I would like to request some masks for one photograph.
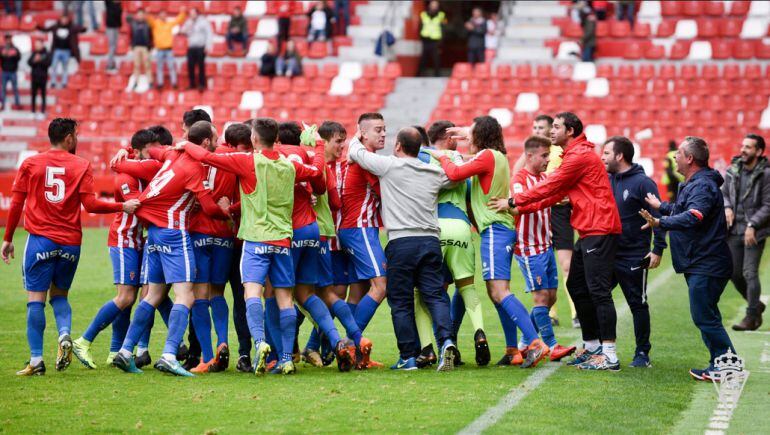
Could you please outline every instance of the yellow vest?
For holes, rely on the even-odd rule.
[[[441,26],[445,19],[445,15],[443,11],[438,12],[435,17],[431,18],[425,10],[420,15],[422,27],[420,34],[421,37],[433,40],[442,40],[442,31]]]

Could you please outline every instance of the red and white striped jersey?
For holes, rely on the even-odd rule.
[[[550,221],[550,208],[545,208],[535,212],[517,215],[515,219],[515,223],[517,232],[517,240],[514,247],[514,254],[521,256],[531,256],[543,253],[551,246]],[[515,175],[511,188],[512,194],[518,194],[526,191],[533,187],[538,183],[546,179],[547,175],[543,172],[538,175],[533,175],[524,168]]]
[[[380,194],[379,179],[355,163],[349,163],[342,179],[341,199],[342,205],[341,212],[342,216],[339,229],[354,228],[381,227],[382,223],[380,212]]]
[[[108,235],[108,246],[113,247],[120,247],[137,249],[141,249],[143,245],[143,238],[142,233],[143,229],[138,217],[134,214],[128,214],[124,212],[118,212],[111,224]],[[144,182],[127,174],[117,174],[114,179],[114,197],[116,202],[124,202],[128,200],[138,198],[144,187]]]

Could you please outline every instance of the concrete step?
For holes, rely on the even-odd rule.
[[[524,25],[529,25],[533,24],[538,25],[552,25],[552,17],[538,17],[516,16],[511,16],[507,18],[507,23],[509,26]]]
[[[562,5],[555,1],[539,1],[537,2],[519,2],[514,5],[513,10],[513,15],[519,17],[562,17],[567,15],[567,7]]]
[[[499,47],[510,47],[514,46],[527,47],[542,47],[544,44],[544,39],[522,39],[514,37],[503,37],[500,42]]]
[[[0,144],[0,152],[3,153],[17,152],[22,151],[27,149],[27,142],[4,142]]]
[[[339,47],[338,58],[343,61],[357,61],[364,63],[376,62],[379,58],[375,55],[374,50],[375,46],[373,42],[368,46],[364,45],[358,46],[347,46]]]
[[[551,48],[544,47],[514,46],[511,47],[503,47],[498,50],[496,61],[501,61],[548,61],[554,58]]]
[[[543,39],[556,38],[560,36],[560,29],[556,26],[549,24],[542,25],[540,24],[519,24],[517,25],[509,25],[505,30],[504,35],[508,37],[514,37],[520,39]]]
[[[360,39],[374,41],[379,37],[386,28],[381,24],[376,25],[357,25],[348,27],[348,35],[355,40]],[[403,34],[403,26],[392,28],[387,28],[394,36],[397,39],[401,38]]]
[[[0,136],[5,137],[13,137],[24,138],[35,137],[37,133],[36,127],[9,126],[0,127]]]

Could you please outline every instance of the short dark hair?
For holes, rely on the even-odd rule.
[[[48,129],[48,135],[49,139],[52,144],[61,144],[68,135],[74,135],[78,124],[76,120],[69,118],[55,118],[50,122]]]
[[[472,140],[478,149],[491,149],[496,150],[504,154],[506,154],[501,124],[495,118],[487,115],[474,118],[473,122],[475,126],[472,133]]]
[[[194,124],[199,121],[206,121],[210,123],[213,121],[207,112],[201,109],[191,109],[193,110],[187,111],[183,114],[183,123],[186,127],[190,128]]]
[[[557,114],[556,114],[554,118],[559,118],[564,121],[565,129],[573,129],[573,138],[579,136],[583,131],[583,126],[582,122],[574,113],[570,112],[562,112]]]
[[[412,127],[415,128],[420,135],[421,137],[422,145],[426,147],[427,147],[431,146],[431,142],[427,133],[423,126],[415,125]]]
[[[211,123],[207,121],[198,121],[193,124],[190,128],[188,132],[188,141],[198,145],[201,145],[205,139],[211,139],[213,136],[213,127]]]
[[[338,122],[334,121],[324,121],[319,128],[318,132],[322,139],[329,141],[337,134],[344,139],[347,135],[347,132],[344,126]]]
[[[231,123],[226,129],[224,134],[225,142],[230,145],[234,146],[241,145],[245,145],[252,146],[251,137],[251,128],[245,124],[241,123]]]
[[[702,168],[708,167],[709,155],[709,150],[708,145],[703,138],[692,136],[687,136],[684,140],[684,152],[686,156],[692,156],[695,164]]]
[[[439,120],[431,124],[427,132],[431,144],[446,139],[447,135],[446,131],[448,128],[455,127],[454,123],[448,120]]]
[[[149,143],[158,142],[158,136],[154,133],[148,129],[143,129],[134,133],[131,138],[131,147],[136,150],[141,150],[145,148]]]
[[[550,149],[551,144],[550,140],[547,139],[541,136],[534,136],[534,135],[527,138],[524,143],[525,152],[530,152],[543,147]]]
[[[396,140],[401,144],[401,147],[405,154],[415,157],[419,154],[422,143],[422,137],[418,130],[414,127],[407,127],[402,129],[398,132]]]
[[[746,138],[754,140],[756,143],[756,147],[761,150],[764,151],[766,146],[764,138],[761,136],[753,133],[749,133],[744,137]]]
[[[635,152],[632,142],[627,138],[623,136],[612,136],[605,141],[604,145],[611,143],[613,143],[613,153],[616,155],[621,154],[625,162],[630,164],[632,163]]]
[[[276,141],[278,133],[278,124],[273,118],[258,118],[253,121],[253,131],[256,132],[259,142],[265,146],[272,147]]]
[[[278,139],[281,144],[288,145],[300,145],[301,140],[300,137],[302,131],[300,127],[297,123],[293,121],[279,123],[278,129]]]
[[[534,120],[536,122],[543,121],[543,120],[547,121],[549,125],[552,125],[554,120],[551,116],[543,114],[536,116]]]
[[[155,125],[147,128],[147,130],[153,132],[157,137],[159,144],[168,146],[173,144],[173,137],[170,131],[165,127],[161,125]]]
[[[384,118],[382,114],[378,112],[367,112],[360,115],[357,122],[359,125],[362,121],[369,120],[384,120]]]

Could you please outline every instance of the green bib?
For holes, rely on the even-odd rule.
[[[503,154],[498,151],[489,149],[493,154],[495,161],[495,166],[494,173],[489,193],[485,194],[480,184],[478,176],[473,176],[471,186],[471,205],[474,217],[477,224],[479,233],[483,232],[485,229],[494,223],[499,223],[510,229],[514,229],[514,221],[513,216],[506,211],[500,212],[494,212],[487,207],[489,199],[493,197],[502,198],[508,198],[510,194],[509,190],[510,174],[510,170],[507,158]]]
[[[317,221],[320,233],[320,236],[329,237],[335,237],[336,235],[333,215],[330,209],[328,197],[328,193],[324,193],[323,195],[317,196],[316,204],[313,207],[317,215]]]
[[[292,214],[294,199],[295,170],[293,164],[283,156],[276,160],[270,160],[260,153],[254,153],[254,164],[257,183],[254,192],[246,194],[241,187],[241,223],[237,237],[245,241],[260,242],[279,240],[291,237],[293,233],[292,226]]]
[[[467,214],[466,200],[467,194],[467,184],[463,182],[458,184],[455,187],[441,190],[438,196],[438,204],[447,203],[452,204]],[[462,164],[462,159],[459,152],[450,150],[439,151],[448,156],[453,163],[458,164]],[[441,168],[441,163],[431,155],[430,159],[430,163],[435,165]]]

